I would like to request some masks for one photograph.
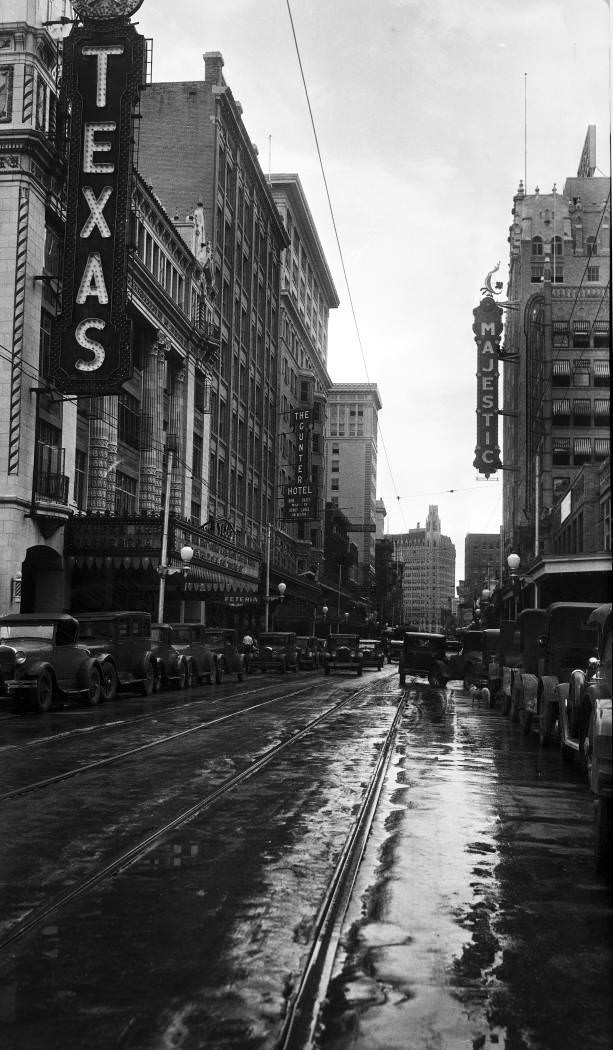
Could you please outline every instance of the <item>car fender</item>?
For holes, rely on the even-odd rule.
[[[543,676],[538,679],[538,693],[537,693],[539,708],[539,712],[544,704],[548,704],[557,703],[558,699],[558,695],[557,691],[559,683],[557,676]]]
[[[148,666],[151,666],[155,675],[158,664],[158,661],[153,652],[149,650],[144,655],[142,659],[140,660],[134,673],[134,677],[139,678],[145,678]]]
[[[78,688],[82,691],[88,688],[89,678],[92,668],[96,667],[100,674],[102,673],[99,657],[87,657],[78,667],[76,676]]]
[[[612,726],[612,702],[610,697],[605,699],[596,699],[594,705],[594,715],[592,723],[590,744],[592,752],[592,758],[590,780],[590,788],[595,795],[599,796],[612,797],[613,791]]]
[[[521,689],[522,701],[521,705],[527,713],[537,714],[538,700],[538,680],[536,676],[531,674],[522,673],[520,677],[521,681]]]
[[[53,666],[48,661],[38,660],[29,667],[24,676],[24,679],[38,679],[43,671],[47,671],[51,674],[54,684],[57,684],[57,678]]]

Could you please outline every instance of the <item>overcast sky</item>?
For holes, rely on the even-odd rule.
[[[331,313],[328,368],[333,381],[376,382],[382,399],[377,490],[387,508],[387,531],[398,532],[425,523],[429,504],[438,504],[443,531],[456,543],[456,577],[464,575],[464,538],[468,531],[496,532],[501,525],[502,475],[480,479],[472,466],[476,436],[476,349],[471,328],[484,277],[499,259],[506,290],[512,198],[524,173],[524,86],[527,73],[527,191],[562,189],[567,176],[575,175],[588,123],[597,124],[597,163],[601,173],[610,174],[609,8],[605,0],[365,0],[289,0],[364,352],[362,357],[320,171],[285,0],[179,0],[146,0],[136,16],[140,31],[154,39],[153,76],[155,81],[203,79],[203,52],[214,50],[224,54],[224,78],[243,107],[243,119],[266,173],[271,154],[271,171],[299,173],[342,304]]]

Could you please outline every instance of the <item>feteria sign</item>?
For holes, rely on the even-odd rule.
[[[59,389],[68,393],[98,395],[118,390],[133,372],[126,309],[127,277],[127,239],[129,226],[132,167],[133,111],[143,79],[145,41],[125,19],[139,4],[135,2],[88,4],[83,0],[75,6],[85,22],[73,29],[63,44],[63,100],[70,120],[66,226],[62,278],[62,312],[55,325],[52,347],[51,379]]]
[[[478,350],[477,373],[477,441],[473,466],[487,477],[502,467],[498,442],[498,357],[500,336],[502,332],[502,310],[490,296],[486,296],[473,312],[475,320],[473,326]]]

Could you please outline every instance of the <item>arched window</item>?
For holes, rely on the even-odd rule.
[[[532,238],[531,245],[532,246],[531,251],[532,256],[543,256],[543,241],[540,236],[536,236]]]
[[[552,254],[555,256],[561,256],[563,253],[563,239],[559,236],[555,236],[552,240]]]
[[[586,239],[586,250],[588,257],[594,255],[598,255],[598,250],[596,238],[593,236],[588,236]]]

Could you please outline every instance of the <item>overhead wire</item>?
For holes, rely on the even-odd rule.
[[[319,163],[321,171],[343,274],[351,312],[367,381],[371,383],[365,354],[345,261],[331,197],[309,93],[291,8],[290,0],[286,0],[287,7],[296,54],[305,95]],[[377,428],[380,438],[394,492],[404,520],[396,483],[387,449],[381,424],[377,420]]]

